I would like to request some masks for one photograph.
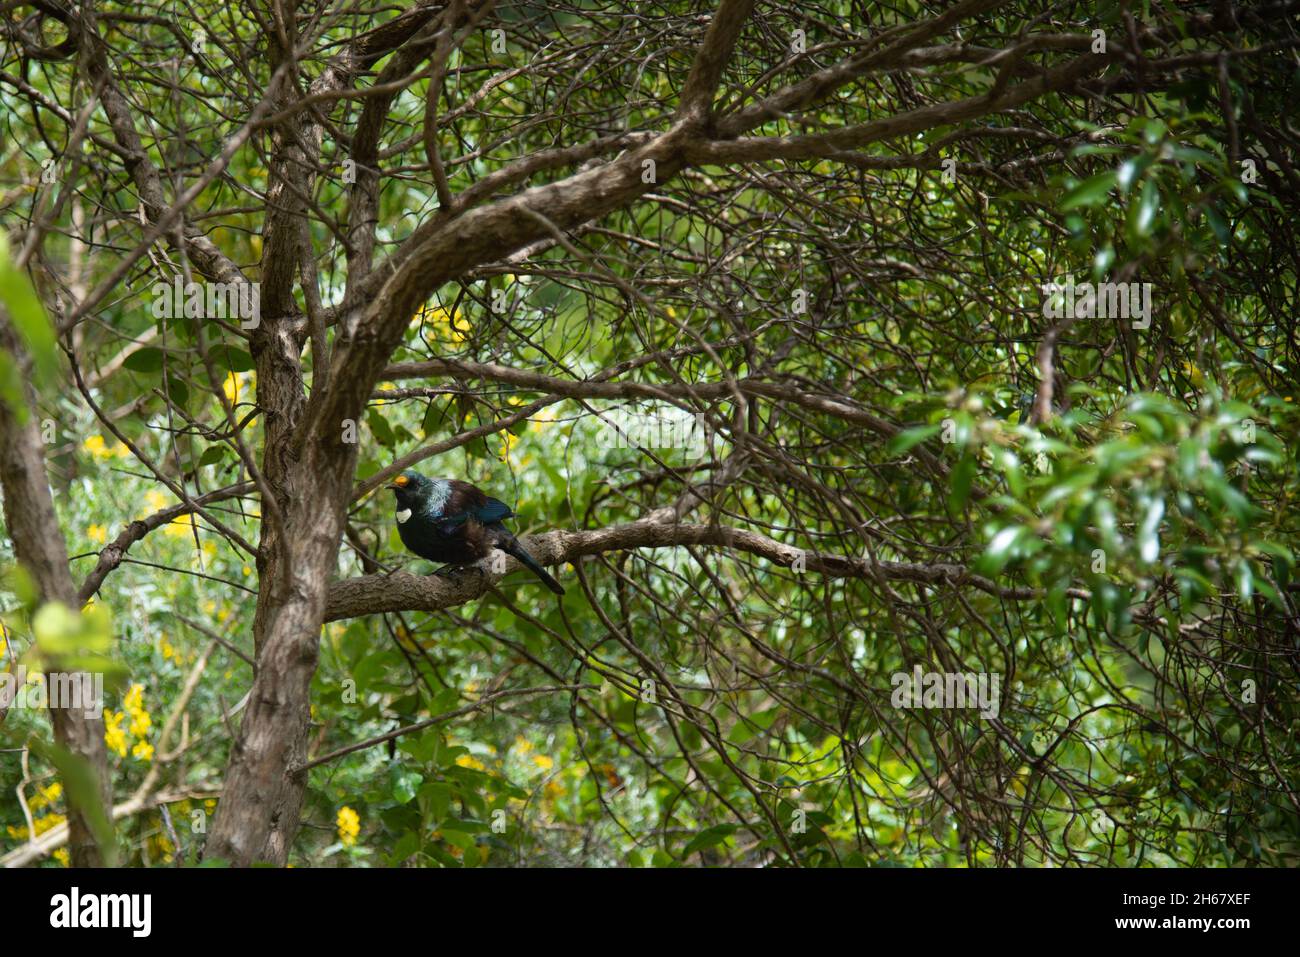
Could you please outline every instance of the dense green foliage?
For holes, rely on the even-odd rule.
[[[383,378],[359,427],[358,482],[420,446],[446,441],[548,398],[523,420],[458,443],[416,468],[473,482],[515,507],[519,533],[614,527],[676,502],[693,483],[724,475],[689,521],[740,528],[842,565],[806,571],[743,549],[690,545],[597,553],[557,571],[569,593],[558,602],[523,571],[466,607],[369,615],[324,624],[312,694],[311,759],[421,721],[430,725],[312,766],[293,864],[540,865],[1295,865],[1300,857],[1298,724],[1296,290],[1296,137],[1285,121],[1300,91],[1293,32],[1280,22],[1191,35],[1198,5],[1167,14],[1134,3],[1131,15],[1174,38],[1151,59],[1281,43],[1276,53],[1232,57],[1230,67],[1156,67],[1136,89],[1123,71],[1010,108],[829,156],[697,164],[632,204],[522,260],[494,262],[435,292],[390,361],[457,359],[580,381],[600,375],[662,387],[661,398],[566,398],[488,375]],[[56,423],[47,464],[77,581],[128,524],[179,501],[120,439],[196,496],[250,478],[233,434],[256,459],[264,441],[251,343],[234,322],[155,317],[153,288],[188,269],[157,246],[73,329],[66,315],[139,241],[135,187],[94,140],[61,205],[38,183],[42,159],[59,155],[68,128],[1,81],[0,206],[10,227],[47,216],[54,225],[29,273],[53,320],[25,340],[46,361],[35,418]],[[126,863],[196,862],[251,680],[256,560],[206,520],[184,515],[149,533],[105,580],[93,604],[112,613],[107,737],[114,798],[166,794],[117,822]],[[587,4],[547,16],[531,5],[507,6],[450,54],[437,138],[452,193],[462,193],[520,156],[622,130],[661,130],[674,109],[702,33],[688,5]],[[200,4],[204,54],[176,55],[188,27],[105,3],[100,25],[138,109],[147,152],[178,194],[207,168],[271,81],[263,26],[239,5]],[[840,48],[922,14],[912,0],[882,8],[837,2],[764,13],[744,31],[718,100],[727,112],[844,57]],[[944,64],[856,77],[827,102],[750,132],[769,137],[838,129],[996,89],[999,65]],[[387,106],[378,248],[388,253],[439,207],[422,139],[429,79],[416,77]],[[234,263],[258,273],[271,137],[259,131],[191,206],[190,217]],[[53,765],[23,747],[49,735],[43,711],[12,709],[0,731],[0,850],[20,847],[29,834],[20,789],[38,834],[65,813]],[[366,99],[332,103],[309,231],[325,307],[339,304],[345,283],[348,146]],[[1126,5],[1039,4],[1009,3],[964,25],[963,42],[1002,50],[1024,32],[1123,35]],[[402,552],[386,491],[354,501],[337,577],[427,565]],[[1000,713],[894,707],[890,676],[923,669],[1001,677]],[[1053,330],[1044,284],[1150,282],[1151,324],[1084,316]],[[606,415],[700,415],[709,442],[680,448],[620,448]],[[5,552],[6,665],[42,654],[34,599]],[[75,113],[87,93],[74,59],[29,64],[25,82]],[[263,516],[254,488],[210,507],[230,531],[256,544]],[[338,16],[304,69],[317,76],[330,47],[389,15]],[[682,384],[742,381],[769,385],[692,397]],[[1036,417],[1048,330],[1051,416]],[[803,28],[813,53],[783,54],[791,31]],[[166,741],[161,731],[192,676],[195,684]],[[533,186],[572,174],[565,166],[527,179]],[[1029,53],[1048,67],[1067,53]]]

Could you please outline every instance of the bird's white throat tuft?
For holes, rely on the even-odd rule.
[[[396,515],[396,519],[399,524],[404,523],[409,520],[412,514],[412,509],[407,508],[397,510]]]

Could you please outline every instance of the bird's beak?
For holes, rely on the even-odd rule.
[[[397,490],[401,487],[395,483],[389,483],[384,486],[385,489],[393,490]]]

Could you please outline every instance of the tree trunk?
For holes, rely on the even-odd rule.
[[[41,602],[60,602],[75,610],[77,590],[71,575],[66,547],[56,515],[45,469],[44,446],[41,439],[34,392],[25,386],[28,409],[19,411],[0,401],[0,485],[4,492],[3,512],[17,560],[32,576]],[[55,741],[89,766],[94,776],[98,799],[106,814],[111,805],[103,715],[87,716],[83,708],[62,708],[53,700],[49,702]],[[70,861],[78,868],[113,864],[113,849],[102,852],[93,835],[86,810],[74,788],[64,787],[68,810]],[[0,343],[24,370],[23,382],[30,383],[30,362],[5,313],[0,312]]]

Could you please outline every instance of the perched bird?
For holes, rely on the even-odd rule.
[[[510,507],[465,481],[428,477],[407,469],[385,487],[394,491],[397,507],[395,515],[401,540],[408,549],[422,558],[445,565],[466,565],[484,558],[495,548],[510,554],[531,570],[555,594],[564,595],[564,589],[518,542],[502,523],[514,515]]]

